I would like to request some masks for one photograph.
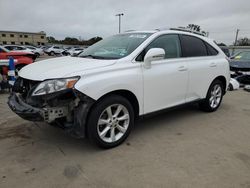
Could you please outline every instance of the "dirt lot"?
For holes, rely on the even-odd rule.
[[[0,94],[0,182],[0,188],[6,188],[23,187],[27,188],[32,187],[36,188],[43,187],[124,187],[184,187],[199,188],[203,187],[234,188],[242,187],[250,188],[250,94],[244,91],[234,91],[227,94],[220,109],[214,113],[207,113],[201,112],[194,106],[185,107],[148,118],[137,123],[135,129],[125,143],[119,147],[109,150],[102,150],[92,146],[87,140],[78,140],[70,137],[61,130],[42,123],[34,123],[23,120],[10,111],[6,104],[8,94]]]

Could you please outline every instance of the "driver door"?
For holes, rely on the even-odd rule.
[[[143,68],[144,82],[144,114],[170,107],[180,104],[185,103],[188,81],[188,71],[185,59],[181,58],[181,48],[180,43],[179,36],[175,34],[167,34],[159,37],[154,40],[145,50],[144,54],[146,54],[149,49],[154,48],[163,48],[165,51],[165,59],[157,61],[152,61],[151,68],[147,69]]]

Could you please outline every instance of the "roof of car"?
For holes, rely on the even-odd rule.
[[[127,33],[153,33],[151,34],[156,33],[172,33],[189,34],[193,34],[197,36],[197,35],[199,36],[206,37],[206,33],[204,32],[200,32],[192,30],[185,28],[158,28],[160,29],[150,30],[129,30],[124,32]]]

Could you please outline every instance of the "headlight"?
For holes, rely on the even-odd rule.
[[[52,93],[60,91],[67,89],[73,88],[76,82],[78,81],[79,77],[74,77],[72,78],[59,79],[49,80],[43,81],[43,82],[39,84],[33,92],[32,95],[35,96],[43,95]]]

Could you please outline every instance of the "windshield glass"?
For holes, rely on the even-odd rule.
[[[119,59],[124,57],[130,54],[131,53],[143,42],[152,34],[150,33],[128,33],[124,34],[121,34],[112,36],[105,39],[91,46],[79,55],[79,57],[83,57],[101,59]]]
[[[9,50],[2,46],[0,46],[0,52],[9,52]]]
[[[246,52],[241,52],[234,57],[234,59],[243,60],[250,60],[250,50],[249,52],[245,51]]]

